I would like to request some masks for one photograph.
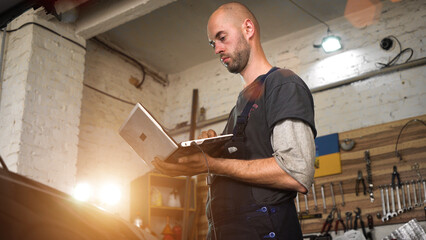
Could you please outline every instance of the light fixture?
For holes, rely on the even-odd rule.
[[[314,44],[314,48],[323,48],[324,52],[327,53],[335,52],[336,51],[342,49],[342,45],[340,41],[341,40],[340,37],[332,35],[328,35],[330,34],[330,30],[328,28],[327,32],[327,36],[323,38],[321,44],[318,45]]]
[[[335,52],[336,51],[342,49],[342,46],[340,41],[340,37],[332,35],[330,35],[328,36],[323,38],[321,44],[317,45],[312,45],[316,48],[323,48],[324,52],[327,53]]]
[[[323,38],[321,44],[318,45],[314,44],[314,48],[323,48],[323,50],[327,53],[329,53],[342,49],[342,45],[340,41],[340,37],[335,36],[329,34],[331,33],[329,25],[302,7],[292,0],[289,0],[291,3],[310,16],[315,19],[319,22],[323,24],[327,27],[327,36]]]

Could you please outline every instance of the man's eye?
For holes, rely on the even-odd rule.
[[[225,39],[225,36],[223,36],[218,39],[222,42],[225,41],[226,37]]]

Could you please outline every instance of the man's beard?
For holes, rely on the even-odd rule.
[[[242,34],[237,44],[237,48],[233,54],[229,55],[229,56],[231,60],[229,64],[223,63],[230,73],[239,73],[244,70],[248,62],[250,54],[250,46],[243,37]]]

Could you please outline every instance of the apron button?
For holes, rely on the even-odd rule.
[[[261,210],[264,214],[265,213],[267,212],[267,207],[262,207]]]
[[[275,233],[274,232],[270,232],[269,235],[270,238],[274,238],[275,237]]]

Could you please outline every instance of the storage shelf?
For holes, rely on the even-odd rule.
[[[184,212],[186,188],[186,177],[171,177],[156,173],[149,173],[133,181],[131,185],[131,219],[134,219],[137,214],[141,216],[144,225],[148,225],[155,233],[160,234],[166,223],[167,217],[170,217],[175,222],[182,223]],[[190,178],[189,199],[187,199],[189,202],[189,215],[195,214],[196,210],[196,196],[195,179]],[[177,190],[180,202],[182,207],[172,207],[166,205],[170,194],[173,190]],[[154,189],[161,193],[162,205],[152,205],[152,193]]]

